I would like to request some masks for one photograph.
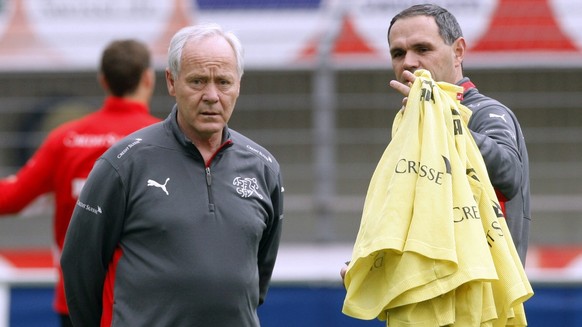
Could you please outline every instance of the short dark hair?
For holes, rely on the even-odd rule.
[[[431,4],[422,4],[418,5],[415,5],[405,9],[392,18],[388,31],[388,41],[389,39],[390,31],[394,23],[399,19],[417,16],[427,16],[434,17],[436,23],[438,27],[440,36],[444,39],[445,44],[450,45],[459,38],[463,36],[462,30],[455,16],[445,9],[437,5]]]
[[[134,92],[137,88],[143,73],[151,66],[151,55],[149,50],[145,44],[136,40],[126,39],[128,40],[117,40],[110,43],[103,52],[101,60],[100,69],[109,87],[111,93],[115,96],[121,97]]]

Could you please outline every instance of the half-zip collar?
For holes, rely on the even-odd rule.
[[[174,106],[170,114],[167,118],[164,123],[170,131],[174,136],[179,145],[183,147],[187,152],[195,156],[201,160],[203,160],[200,152],[192,142],[185,135],[181,130],[177,122],[177,105]],[[222,139],[223,141],[221,145],[215,152],[207,163],[204,163],[205,167],[209,167],[213,159],[224,149],[228,147],[234,143],[230,138],[230,134],[228,126],[225,126],[222,133]]]

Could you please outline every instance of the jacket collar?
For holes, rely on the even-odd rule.
[[[196,147],[191,141],[182,131],[179,126],[177,120],[177,105],[174,106],[171,112],[164,122],[164,123],[170,131],[180,146],[190,153],[194,153],[201,158],[201,154]],[[220,149],[224,148],[224,145],[228,143],[232,143],[230,129],[226,125],[222,133],[222,144]]]

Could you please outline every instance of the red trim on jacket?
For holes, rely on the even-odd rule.
[[[104,283],[103,287],[102,302],[102,306],[101,327],[110,327],[112,324],[114,297],[115,278],[117,269],[117,265],[123,254],[122,249],[118,247],[115,251],[111,262],[108,268],[107,274]]]

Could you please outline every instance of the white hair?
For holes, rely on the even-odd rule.
[[[212,36],[221,36],[228,42],[234,51],[237,62],[237,69],[239,78],[242,78],[244,68],[243,51],[241,42],[233,32],[225,32],[220,25],[213,23],[209,23],[205,24],[201,24],[185,27],[181,29],[172,37],[168,51],[168,67],[173,76],[179,76],[182,52],[183,48],[187,41],[191,40],[196,41]]]

